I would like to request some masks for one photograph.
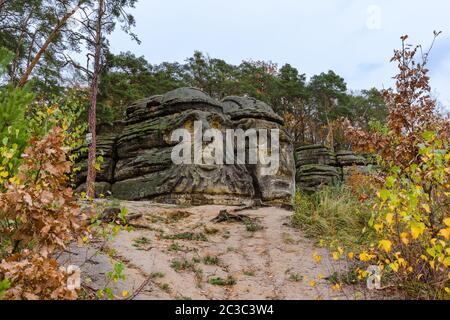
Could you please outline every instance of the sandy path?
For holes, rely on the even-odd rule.
[[[255,221],[250,227],[251,232],[243,222],[211,222],[224,208],[230,211],[236,208],[220,206],[208,206],[184,208],[167,205],[158,205],[148,202],[121,202],[122,206],[127,207],[130,213],[142,213],[143,217],[133,222],[138,227],[133,232],[121,232],[107,248],[114,250],[117,258],[125,263],[126,280],[113,286],[114,290],[118,295],[124,290],[133,293],[147,279],[151,279],[137,295],[135,299],[291,299],[296,300],[321,298],[326,299],[339,298],[326,280],[317,281],[317,275],[329,276],[328,260],[318,266],[313,260],[313,255],[316,251],[324,257],[328,255],[303,236],[301,232],[288,226],[291,212],[277,208],[262,208],[240,212]],[[109,259],[103,255],[97,255],[83,266],[83,280],[96,290],[104,284],[105,273],[111,269]],[[75,264],[83,260],[91,252],[79,252],[64,258]],[[233,279],[232,285],[220,285],[221,280]],[[313,278],[318,283],[315,289],[309,283]],[[184,236],[189,238],[193,233],[194,239],[173,239]],[[255,231],[251,228],[256,226],[262,226]]]

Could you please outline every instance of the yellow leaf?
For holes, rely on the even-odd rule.
[[[399,264],[397,263],[393,263],[389,265],[394,272],[397,273],[399,269]]]
[[[446,218],[445,220],[444,218],[444,224],[448,227],[450,227],[450,218]]]
[[[422,223],[411,224],[411,231],[412,237],[414,240],[418,238],[421,234],[422,235],[425,229],[425,225]]]
[[[388,240],[383,240],[379,242],[379,248],[382,248],[385,252],[389,253],[391,251],[392,247],[392,242]]]
[[[444,229],[440,231],[439,235],[440,235],[446,239],[447,241],[450,237],[450,228],[446,228],[448,229]]]
[[[432,269],[434,270],[435,268],[435,261],[430,261],[429,263]]]
[[[316,287],[317,284],[316,281],[312,280],[309,282],[309,285],[312,287]]]
[[[125,290],[123,291],[122,292],[122,296],[123,298],[127,297],[129,293],[127,293],[129,292]]]
[[[442,262],[445,267],[448,268],[450,265],[450,257],[445,257],[447,258],[443,259],[443,262]]]
[[[337,261],[338,261],[340,257],[339,252],[333,252],[333,254],[332,255],[334,260]]]
[[[430,214],[431,212],[430,206],[427,204],[423,204],[422,206],[427,213]]]
[[[8,177],[9,173],[5,171],[6,172],[1,172],[0,174],[0,178],[1,177],[5,178]]]
[[[341,289],[341,285],[339,284],[335,284],[332,288],[333,291],[340,291]]]
[[[359,255],[359,259],[363,262],[367,262],[372,260],[376,257],[375,256],[370,254],[366,252],[364,252]]]
[[[377,232],[381,232],[383,229],[383,224],[375,224],[374,227]]]
[[[401,234],[401,240],[403,244],[408,245],[409,243],[408,234],[404,232],[402,233]]]
[[[14,155],[14,153],[8,152],[6,153],[5,153],[4,157],[7,159],[12,159]]]
[[[319,255],[315,253],[313,256],[314,261],[318,264],[320,264],[322,257]]]
[[[391,213],[388,213],[386,216],[386,221],[388,225],[392,225],[394,217],[395,216]]]

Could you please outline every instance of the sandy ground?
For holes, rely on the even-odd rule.
[[[125,289],[133,299],[269,299],[303,300],[308,299],[346,299],[342,295],[332,290],[331,285],[327,280],[317,280],[322,276],[326,277],[331,273],[330,262],[326,258],[328,254],[320,248],[315,247],[312,241],[305,238],[300,231],[289,226],[289,219],[292,213],[278,208],[261,208],[238,212],[251,218],[254,223],[249,226],[241,222],[227,222],[217,223],[212,221],[222,209],[230,211],[237,208],[220,206],[207,206],[183,208],[169,205],[160,205],[147,202],[122,202],[121,205],[127,208],[130,214],[143,213],[142,218],[134,221],[134,230],[130,232],[120,232],[114,240],[107,245],[104,250],[114,250],[115,258],[124,263],[126,280],[110,285],[119,298]],[[61,258],[64,262],[82,266],[82,281],[94,291],[104,286],[106,273],[112,269],[110,258],[103,254],[93,256],[94,250],[71,248],[70,252]],[[317,264],[312,257],[315,252],[324,257],[321,264]],[[311,280],[318,282],[316,288],[310,285]],[[230,283],[219,283],[228,279]],[[184,236],[189,239],[176,239]]]

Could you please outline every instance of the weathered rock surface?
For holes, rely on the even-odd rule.
[[[136,102],[126,110],[123,121],[113,125],[113,133],[109,130],[98,132],[98,155],[102,155],[105,160],[96,181],[107,183],[104,187],[108,187],[114,197],[124,200],[150,200],[169,203],[202,205],[207,204],[224,204],[233,205],[251,202],[256,199],[273,204],[289,204],[295,191],[295,166],[291,139],[282,128],[283,120],[266,104],[251,98],[229,97],[220,102],[213,99],[198,89],[192,88],[181,88],[159,96],[153,96]],[[226,129],[280,129],[280,168],[273,176],[262,176],[261,165],[234,164],[228,165],[175,165],[171,159],[172,148],[178,144],[171,141],[172,131],[182,128],[187,129],[193,137],[195,122],[200,122],[203,130],[217,129],[225,136]],[[82,169],[77,179],[80,191],[86,180],[86,159],[82,158],[80,164]]]
[[[238,212],[259,223],[261,230],[254,232],[249,231],[244,223],[238,221],[225,223],[213,222],[220,212],[224,210],[231,212],[238,207],[214,206],[209,205],[197,207],[175,206],[143,201],[136,202],[120,201],[120,207],[128,208],[128,212],[143,215],[132,223],[141,227],[130,232],[120,231],[117,236],[104,247],[101,242],[88,247],[78,248],[75,243],[57,259],[62,266],[75,265],[82,266],[82,283],[87,283],[95,291],[110,286],[115,295],[121,297],[123,291],[129,292],[128,298],[139,300],[178,300],[182,299],[207,300],[308,300],[321,299],[347,299],[342,292],[332,290],[330,283],[326,278],[334,272],[345,273],[343,265],[333,260],[326,249],[318,247],[299,230],[291,227],[290,221],[292,213],[286,210],[270,207]],[[123,261],[125,280],[109,284],[105,274],[112,269],[111,258],[102,252],[114,251],[116,261]],[[224,287],[211,284],[210,279],[219,277],[226,279],[231,276],[237,283]],[[193,261],[195,267],[177,272],[173,267],[173,261]],[[170,239],[176,235],[193,233],[205,235],[203,241],[195,241],[191,239]],[[197,261],[206,257],[215,257],[218,261],[217,265],[208,265]],[[321,273],[323,276],[313,288],[309,283],[311,279],[316,279]],[[314,254],[322,256],[322,263],[318,264],[313,259]],[[204,230],[216,230],[210,234],[203,234]],[[178,249],[172,251],[175,244]],[[181,216],[180,220],[172,218]],[[353,285],[349,290],[355,290]],[[183,215],[176,214],[183,211]]]
[[[259,164],[255,165],[246,165],[247,169],[255,180],[255,191],[262,201],[269,203],[285,202],[289,200],[295,192],[295,173],[294,152],[291,138],[287,133],[283,127],[283,120],[273,111],[271,107],[264,103],[255,99],[238,97],[228,97],[223,100],[225,114],[230,116],[236,128],[245,130],[254,129],[279,130],[279,168],[276,173],[269,175],[262,174],[263,165]]]
[[[297,170],[296,179],[298,186],[305,191],[315,191],[323,185],[334,185],[345,181],[354,169],[362,173],[368,173],[367,161],[364,157],[356,155],[351,151],[338,151],[335,153],[328,148],[322,145],[311,145],[298,148],[295,153],[296,159],[296,166]]]

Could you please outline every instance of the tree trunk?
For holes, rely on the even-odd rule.
[[[19,81],[18,87],[23,87],[27,82],[32,72],[44,53],[55,39],[61,30],[70,18],[77,12],[80,7],[76,6],[75,8],[65,14],[64,16],[57,24],[50,34],[45,42],[31,62],[27,68],[25,72]]]
[[[8,0],[0,0],[0,12],[2,10],[7,1]]]
[[[94,69],[91,86],[91,91],[89,115],[89,131],[92,136],[92,141],[89,147],[88,164],[88,170],[86,187],[87,191],[87,197],[91,199],[95,198],[95,192],[96,170],[95,166],[96,162],[96,112],[98,88],[100,66],[102,39],[102,23],[104,0],[99,0],[98,13],[96,28],[95,50]]]

